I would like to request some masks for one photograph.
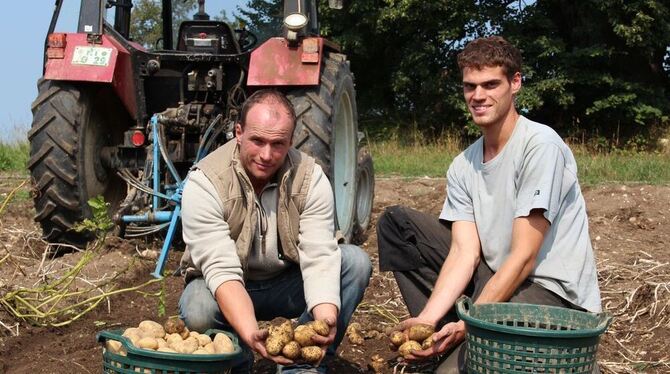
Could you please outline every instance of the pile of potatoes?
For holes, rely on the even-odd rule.
[[[398,330],[392,331],[390,335],[391,347],[398,350],[399,354],[404,358],[406,358],[414,351],[425,350],[433,346],[433,340],[432,336],[434,332],[434,327],[427,324],[417,324],[404,331],[400,331]]]
[[[312,337],[316,335],[324,336],[328,336],[330,329],[328,325],[325,321],[313,321],[306,324],[297,326],[294,330],[290,321],[287,321],[278,326],[270,326],[268,330],[269,334],[265,342],[265,346],[268,353],[273,356],[281,355],[291,360],[302,360],[307,363],[314,364],[318,363],[322,357],[322,348],[313,344]]]
[[[226,334],[221,333],[217,333],[212,341],[209,335],[200,334],[194,331],[190,331],[179,318],[169,318],[163,326],[156,322],[149,320],[142,321],[138,327],[127,328],[122,335],[128,339],[137,348],[161,352],[188,354],[223,354],[235,352],[234,344]],[[113,340],[108,340],[105,347],[113,353],[124,355],[128,354],[120,342]]]

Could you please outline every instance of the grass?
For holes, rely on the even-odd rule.
[[[594,153],[581,146],[574,146],[573,150],[578,165],[580,184],[585,185],[595,185],[611,183],[625,183],[670,184],[670,155],[661,153],[616,151],[607,153]],[[391,139],[367,141],[374,160],[375,176],[380,177],[390,177],[394,176],[411,177],[445,177],[447,169],[454,157],[458,155],[465,147],[452,138],[440,139],[430,142],[421,142],[415,145],[392,138]]]
[[[25,141],[5,142],[0,141],[0,171],[10,171],[25,172],[26,167],[29,156],[29,143]]]
[[[443,136],[430,141],[416,135],[404,138],[394,133],[392,136],[377,140],[368,140],[368,147],[374,159],[375,175],[379,177],[444,177],[451,162],[466,146],[454,136]],[[670,184],[670,155],[661,153],[616,151],[607,153],[589,151],[585,146],[571,145],[578,164],[580,183],[584,185],[594,185],[610,183],[627,183]],[[26,172],[26,164],[29,157],[29,144],[23,140],[14,142],[0,142],[0,171]]]

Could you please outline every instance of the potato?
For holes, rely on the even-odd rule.
[[[142,330],[136,327],[132,327],[125,329],[122,335],[123,336],[128,337],[128,335],[136,335],[140,337],[140,338],[143,337],[147,336],[148,334]]]
[[[194,352],[198,347],[198,343],[196,339],[190,337],[180,342],[177,342],[172,345],[172,348],[179,353],[189,354]]]
[[[348,335],[348,339],[350,343],[356,345],[360,345],[364,344],[364,337],[360,334],[357,332],[353,332],[349,334]]]
[[[207,352],[211,354],[215,354],[216,353],[213,342],[211,342],[203,347]]]
[[[149,337],[144,337],[139,340],[137,345],[139,348],[152,350],[156,350],[158,347],[158,342],[155,338]]]
[[[114,340],[107,340],[105,345],[107,350],[112,353],[116,354],[120,354],[121,350],[123,347],[121,343],[121,342]]]
[[[171,317],[173,318],[168,318],[168,319],[163,326],[166,333],[169,334],[176,333],[180,333],[184,330],[185,326],[184,322],[179,318],[177,317]]]
[[[423,350],[425,350],[431,348],[433,345],[434,341],[431,335],[423,341],[421,345]]]
[[[203,334],[199,334],[195,333],[198,334],[194,336],[192,335],[194,337],[198,340],[199,346],[203,347],[208,344],[211,343],[212,343],[212,339],[207,335]]]
[[[399,347],[398,350],[401,356],[405,358],[411,354],[412,354],[412,351],[418,351],[422,350],[421,345],[417,342],[413,340],[408,340]]]
[[[169,347],[159,347],[157,350],[157,352],[163,352],[174,353],[178,353],[177,351]]]
[[[376,354],[371,357],[371,361],[368,365],[373,371],[375,373],[383,373],[387,367],[387,363],[386,362],[382,357],[377,354]]]
[[[302,347],[313,346],[314,344],[312,337],[317,333],[308,325],[301,325],[296,328],[294,332],[294,340],[298,342]]]
[[[290,320],[287,320],[280,325],[278,326],[269,326],[268,331],[269,335],[282,334],[284,334],[288,336],[289,341],[293,339],[293,337],[294,331]]]
[[[164,347],[168,347],[168,344],[165,339],[161,338],[157,338],[159,339],[156,339],[158,344],[158,348]]]
[[[418,325],[411,326],[408,333],[408,338],[417,342],[422,342],[434,333],[434,327],[430,325],[426,324],[416,324]]]
[[[294,341],[290,341],[283,347],[281,352],[283,356],[289,359],[294,360],[300,357],[301,353],[301,348],[298,342]]]
[[[124,332],[123,336],[130,340],[131,344],[135,346],[138,346],[138,342],[143,338],[135,331],[132,331],[128,332]]]
[[[390,335],[390,339],[391,343],[397,347],[401,346],[401,345],[407,341],[407,336],[401,331],[399,331],[395,330],[397,331],[392,331]]]
[[[352,323],[347,327],[346,334],[348,338],[349,342],[355,345],[360,345],[364,343],[364,338],[362,334],[361,333],[361,327],[359,323]]]
[[[183,341],[183,340],[180,334],[176,333],[174,333],[166,336],[166,341],[169,346],[173,346],[175,343]]]
[[[318,362],[322,359],[323,352],[321,348],[317,346],[306,346],[301,349],[301,355],[303,359],[308,363],[314,364]]]
[[[274,334],[268,336],[265,342],[265,346],[267,351],[269,355],[275,356],[279,354],[282,350],[285,344],[287,343],[286,340],[287,335],[283,334]]]
[[[216,353],[219,354],[231,353],[235,351],[235,349],[231,339],[225,334],[221,333],[217,333],[213,341],[214,348]]]
[[[322,336],[328,336],[330,329],[329,325],[323,320],[315,320],[317,321],[312,321],[307,324],[309,326],[318,334]]]
[[[211,354],[207,351],[203,349],[205,348],[198,348],[197,350],[192,353],[195,354]]]
[[[147,333],[152,337],[157,338],[161,338],[165,336],[165,331],[163,328],[163,326],[156,322],[148,320],[144,320],[139,324],[139,328]]]
[[[184,327],[184,328],[180,334],[180,335],[184,340],[188,338],[190,336],[190,332],[188,328],[186,327]]]

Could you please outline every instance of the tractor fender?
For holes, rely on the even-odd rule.
[[[86,33],[67,33],[65,49],[63,58],[50,58],[46,61],[44,78],[48,80],[83,82],[95,82],[111,84],[125,107],[133,118],[137,119],[136,93],[133,75],[131,57],[129,51],[113,38],[103,34],[98,42],[94,43],[88,42]],[[89,48],[100,48],[96,59],[92,56],[85,61],[81,59],[81,55],[92,50]]]
[[[320,37],[308,37],[303,39],[296,45],[292,45],[285,38],[275,37],[269,39],[251,53],[247,82],[247,86],[253,87],[258,86],[310,86],[319,85],[324,48],[340,49],[337,46]]]

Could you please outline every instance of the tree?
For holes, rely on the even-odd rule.
[[[282,17],[283,14],[282,1],[249,0],[246,5],[247,10],[238,7],[239,14],[235,13],[235,18],[248,26],[250,31],[257,36],[259,44],[272,37],[280,34],[283,20]]]
[[[670,109],[668,98],[670,85],[667,49],[670,44],[670,15],[668,7],[661,1],[644,0],[633,1],[611,0],[563,1],[555,0],[540,0],[521,19],[505,26],[506,35],[524,49],[526,86],[518,101],[532,116],[555,126],[564,133],[579,131],[589,134],[600,134],[613,139],[632,139],[657,127],[666,126]]]
[[[134,0],[131,18],[130,38],[148,48],[152,48],[160,46],[158,42],[162,39],[161,0]],[[190,19],[189,15],[196,9],[197,0],[172,0],[172,5],[173,15],[172,19],[173,29],[173,40],[176,40],[179,24],[185,20]]]

